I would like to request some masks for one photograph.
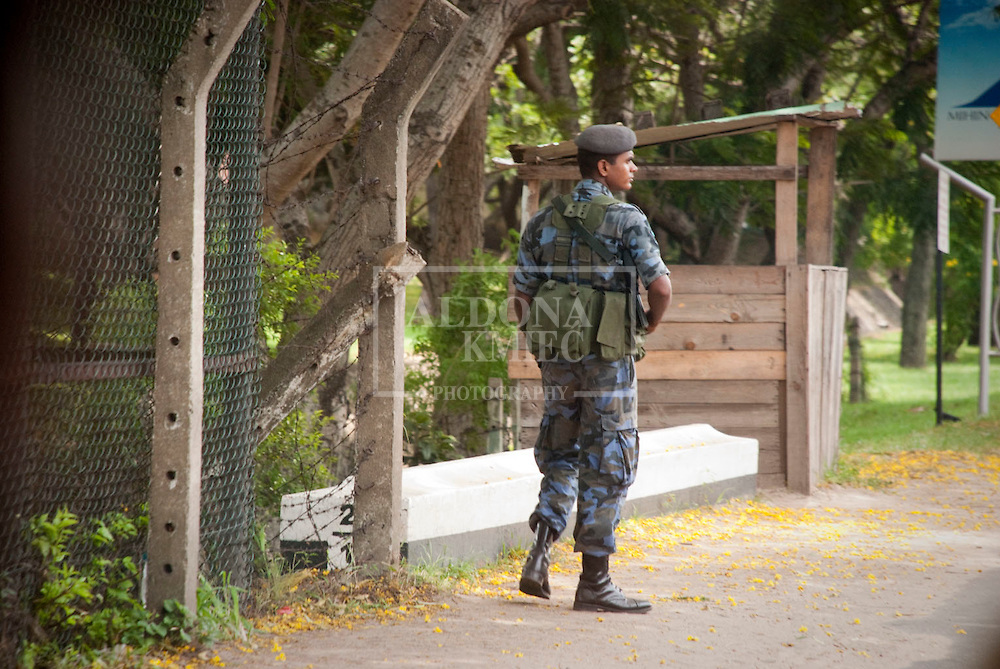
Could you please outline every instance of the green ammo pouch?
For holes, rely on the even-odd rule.
[[[644,343],[644,329],[632,330],[630,324],[631,318],[629,313],[630,301],[631,296],[624,293],[609,291],[604,293],[603,309],[596,335],[596,351],[603,361],[617,361],[628,355],[633,355],[636,361],[640,360],[645,356]],[[630,336],[631,331],[635,334]]]
[[[577,361],[594,351],[594,345],[603,307],[603,294],[599,291],[586,286],[549,279],[540,286],[530,305],[527,322],[524,327],[528,348],[539,361],[559,359],[571,361]]]
[[[600,319],[600,325],[597,331],[596,340],[599,347],[599,353],[602,360],[609,361],[619,360],[626,354],[627,338],[626,313],[628,296],[624,293],[614,292],[607,292],[605,296],[603,312]]]

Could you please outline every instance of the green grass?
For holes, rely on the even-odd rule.
[[[867,338],[863,342],[869,402],[853,404],[846,402],[849,365],[845,361],[844,390],[840,428],[841,453],[865,452],[872,453],[932,449],[936,450],[993,451],[1000,449],[1000,359],[991,359],[989,415],[983,417],[977,416],[979,385],[978,348],[963,346],[958,353],[957,361],[944,363],[942,376],[944,412],[959,417],[960,421],[936,425],[936,373],[933,338],[929,343],[928,364],[924,369],[904,369],[899,366],[900,335],[898,331]]]

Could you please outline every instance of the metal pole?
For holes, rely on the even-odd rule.
[[[999,286],[993,305],[992,323],[993,331],[993,344],[1000,348],[1000,288]],[[994,258],[1000,258],[1000,235],[995,230],[995,254]],[[1000,215],[1000,208],[994,207],[993,216]]]
[[[943,369],[942,320],[943,312],[943,258],[944,254],[940,249],[936,251],[935,260],[936,288],[936,400],[935,408],[936,414],[936,425],[941,425],[943,421],[943,385],[942,381]]]
[[[993,255],[994,219],[996,212],[994,196],[990,196],[984,203],[985,207],[983,227],[983,249],[981,273],[980,328],[979,332],[980,354],[979,358],[981,374],[980,378],[978,413],[981,417],[989,414],[989,376],[991,343]]]
[[[987,415],[989,407],[989,372],[990,334],[992,290],[992,275],[994,223],[993,218],[997,213],[995,196],[984,189],[925,154],[921,154],[919,159],[921,163],[947,175],[949,180],[984,202],[985,212],[984,216],[980,312],[980,354],[979,358],[980,376],[978,410],[979,415]]]

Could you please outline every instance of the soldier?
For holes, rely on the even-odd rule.
[[[626,596],[613,584],[608,572],[609,555],[616,550],[614,531],[620,520],[621,504],[635,477],[638,459],[636,358],[643,356],[642,336],[656,329],[671,300],[671,283],[647,218],[637,207],[615,200],[611,193],[630,190],[636,169],[634,159],[635,133],[621,125],[594,125],[576,137],[581,178],[572,194],[558,198],[531,218],[523,231],[514,281],[516,314],[540,367],[546,406],[534,452],[542,477],[538,503],[528,522],[536,538],[520,577],[520,591],[549,599],[549,548],[566,527],[574,502],[577,507],[574,551],[582,553],[582,571],[575,597],[574,610],[647,613],[652,604]],[[644,312],[635,287],[639,279],[647,289],[649,310]]]

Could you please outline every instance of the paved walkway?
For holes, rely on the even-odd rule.
[[[260,636],[252,648],[223,647],[214,661],[229,667],[479,667],[605,667],[629,664],[641,667],[838,667],[1000,669],[1000,523],[997,516],[1000,458],[915,453],[868,458],[869,476],[896,480],[896,486],[878,491],[825,486],[810,498],[779,492],[654,519],[631,519],[623,523],[620,549],[611,563],[615,581],[626,591],[650,598],[655,606],[649,615],[597,614],[571,611],[579,560],[564,541],[556,545],[552,580],[554,598],[548,602],[517,593],[518,564],[483,573],[474,583],[458,583],[456,591],[410,607],[401,621]]]

